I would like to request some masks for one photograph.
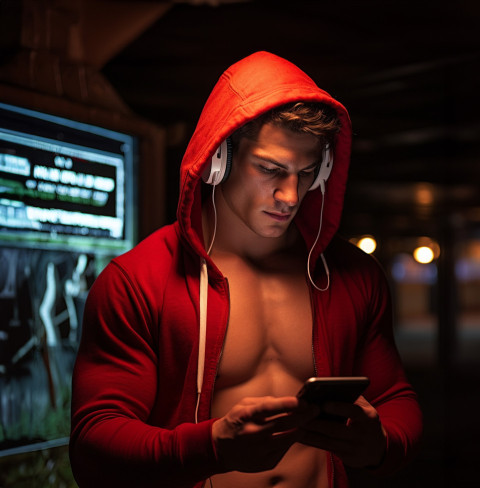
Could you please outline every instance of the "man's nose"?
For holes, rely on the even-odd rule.
[[[298,175],[288,175],[280,180],[275,190],[274,195],[275,200],[283,203],[291,207],[297,205],[299,201],[298,192]]]

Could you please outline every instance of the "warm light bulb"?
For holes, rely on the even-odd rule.
[[[375,239],[374,238],[369,236],[365,236],[358,241],[357,246],[365,252],[365,253],[370,254],[374,252],[376,248],[377,244]]]
[[[434,253],[432,249],[429,247],[425,246],[421,246],[421,247],[416,248],[413,253],[414,259],[418,262],[423,264],[427,264],[433,261],[434,257]]]

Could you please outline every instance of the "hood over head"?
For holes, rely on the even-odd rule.
[[[349,166],[351,145],[351,123],[346,109],[326,92],[318,87],[309,76],[289,61],[267,52],[257,52],[235,63],[223,73],[211,93],[204,107],[181,164],[180,177],[180,193],[177,214],[182,236],[196,253],[209,260],[203,245],[201,218],[201,177],[212,156],[223,141],[240,127],[274,107],[297,101],[326,103],[337,111],[341,124],[341,131],[336,135],[333,168],[326,185],[322,230],[312,255],[312,263],[324,251],[339,227]],[[322,199],[320,188],[307,193],[298,211],[294,221],[302,235],[309,250],[313,246],[318,230]]]

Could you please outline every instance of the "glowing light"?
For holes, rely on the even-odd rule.
[[[420,246],[414,250],[413,255],[415,260],[420,263],[425,264],[432,262],[434,258],[434,253],[432,249],[430,247],[426,246]]]
[[[365,253],[370,254],[374,252],[376,248],[377,244],[376,240],[373,237],[369,236],[365,236],[358,241],[357,246],[365,252]]]
[[[420,183],[416,185],[415,192],[415,199],[418,204],[424,206],[431,206],[434,202],[434,189],[433,185],[426,183]]]
[[[417,239],[417,246],[418,248],[422,247],[426,247],[430,249],[433,253],[433,259],[438,259],[438,258],[440,254],[440,247],[438,243],[434,240],[429,237],[424,236]]]

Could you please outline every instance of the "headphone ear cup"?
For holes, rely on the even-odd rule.
[[[226,138],[217,149],[212,157],[210,164],[206,168],[202,175],[202,179],[205,183],[210,184],[215,186],[227,179],[231,169],[232,159],[232,146],[230,138]]]
[[[232,164],[233,158],[233,151],[232,142],[230,137],[229,136],[226,140],[226,145],[227,149],[226,154],[227,155],[225,165],[225,171],[222,179],[221,182],[225,182],[229,176],[231,171]]]
[[[330,149],[330,145],[327,145],[324,150],[322,163],[321,164],[316,177],[313,183],[309,189],[309,191],[317,189],[320,185],[322,187],[322,191],[324,191],[324,187],[325,183],[328,179],[332,170],[333,164],[333,155]]]

